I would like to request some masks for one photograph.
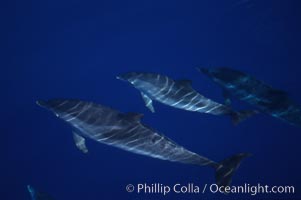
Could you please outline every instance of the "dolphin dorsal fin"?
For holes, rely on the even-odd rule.
[[[77,148],[83,152],[84,153],[88,153],[88,150],[85,143],[85,138],[84,138],[78,134],[74,131],[73,132],[73,138]]]
[[[125,114],[125,115],[128,120],[140,121],[141,119],[144,115],[140,113],[136,113],[130,112],[128,113]]]
[[[284,91],[277,89],[270,89],[272,90],[268,91],[271,95],[286,96],[288,96],[288,93],[285,91]]]
[[[176,82],[181,85],[187,87],[192,88],[192,81],[190,80],[185,79],[181,80],[177,80]]]

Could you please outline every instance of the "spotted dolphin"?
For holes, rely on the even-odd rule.
[[[206,75],[223,88],[224,97],[226,102],[231,103],[230,97],[235,97],[250,104],[255,106],[261,111],[270,115],[274,117],[282,120],[292,125],[301,126],[301,106],[297,105],[289,96],[285,91],[279,90],[272,87],[264,82],[259,80],[252,76],[240,71],[224,67],[219,68],[203,68],[197,69],[201,72]]]
[[[48,194],[44,192],[37,191],[35,188],[30,185],[27,185],[27,189],[30,195],[32,200],[54,200],[54,198]]]
[[[69,124],[72,128],[75,142],[77,147],[82,151],[87,153],[87,147],[85,143],[85,138],[89,138],[97,142],[113,146],[130,152],[163,160],[187,164],[212,167],[215,171],[217,184],[222,185],[228,185],[231,183],[232,175],[238,167],[242,159],[250,155],[246,153],[241,153],[233,156],[219,163],[218,163],[191,151],[179,145],[167,137],[141,123],[142,114],[132,113],[122,113],[111,108],[90,102],[88,102],[77,100],[67,100],[53,99],[55,100],[42,101],[38,101],[37,104],[52,111],[58,117]]]
[[[185,110],[216,115],[226,115],[231,117],[233,123],[237,124],[246,118],[256,113],[256,111],[243,111],[237,112],[232,110],[230,106],[224,105],[216,102],[202,95],[192,88],[191,81],[189,80],[174,80],[166,76],[159,74],[151,73],[131,72],[117,76],[117,79],[123,80],[128,82],[140,91],[141,95],[145,102],[146,107],[147,107],[153,112],[155,112],[152,101],[155,100],[166,105]]]

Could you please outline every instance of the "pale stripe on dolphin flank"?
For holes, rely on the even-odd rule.
[[[153,96],[157,96],[158,95],[168,87],[169,80],[166,76],[165,79],[165,83],[163,87],[157,92],[151,95]]]
[[[219,170],[216,175],[218,184],[228,185],[231,181],[231,177],[235,168],[234,167],[239,165],[241,158],[246,157],[247,154],[241,154],[233,156],[220,163],[217,163],[207,158],[201,156],[184,148],[165,136],[160,134],[144,125],[140,121],[142,115],[132,113],[124,114],[110,108],[92,103],[84,102],[77,100],[70,100],[62,104],[63,100],[51,100],[46,102],[38,102],[38,104],[53,111],[55,114],[60,113],[59,117],[66,121],[69,120],[68,124],[72,126],[74,141],[78,148],[83,152],[87,153],[88,150],[85,144],[85,137],[88,137],[98,142],[114,146],[127,151],[160,159],[165,160],[182,163],[202,166],[206,165],[217,169],[220,165],[223,170]],[[75,119],[70,120],[70,116],[75,116]],[[231,166],[232,171],[229,171],[230,167]],[[64,105],[59,107],[56,105]],[[70,109],[75,107],[77,109]]]
[[[200,96],[198,95],[200,94],[196,94],[195,97],[194,96],[191,100],[191,106],[186,109],[188,110],[195,111],[195,109],[196,109],[201,106],[197,106],[202,102],[203,102],[203,99],[201,98],[200,97],[199,100],[195,102],[195,99]]]
[[[84,114],[86,111],[90,109],[91,105],[92,104],[86,104],[88,105],[84,105],[82,109],[82,111],[81,109],[78,113],[78,110],[74,110],[73,108],[75,107],[71,107],[67,112],[70,112],[71,113],[66,114],[63,116],[62,117],[66,120],[68,120],[67,116],[68,117],[70,117],[74,115],[74,117],[75,118],[77,118]],[[69,111],[74,111],[72,112]],[[77,114],[75,115],[73,114]]]
[[[158,94],[158,97],[157,98],[164,102],[167,101],[168,101],[168,97],[169,93],[173,90],[173,86],[175,85],[175,82],[172,82],[171,86],[169,86],[169,88],[165,94],[163,89],[162,93],[161,91],[160,93],[162,94]]]
[[[175,93],[175,95],[176,95],[185,88],[181,86],[179,88]]]
[[[59,107],[60,107],[69,102],[67,101],[62,101],[61,103],[56,106]],[[79,101],[79,103],[80,103],[80,102]]]
[[[206,113],[210,113],[216,109],[221,107],[219,106],[221,105],[215,105],[215,106],[204,112]]]
[[[176,106],[180,103],[184,101],[186,99],[180,99],[180,100],[170,105],[172,106]]]
[[[119,76],[117,78],[131,82],[133,86],[139,90],[143,94],[142,97],[144,98],[145,104],[153,113],[154,109],[152,104],[152,100],[156,100],[167,105],[186,110],[204,113],[208,113],[216,115],[228,115],[232,114],[232,110],[228,107],[218,103],[210,100],[203,96],[193,89],[191,85],[191,81],[187,80],[180,80],[176,81],[168,77],[159,74],[147,73],[132,72]],[[135,82],[131,81],[135,79]]]

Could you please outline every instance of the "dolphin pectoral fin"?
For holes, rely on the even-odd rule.
[[[88,150],[85,143],[85,138],[84,138],[73,131],[73,138],[77,148],[83,152],[84,153],[88,153]]]
[[[155,112],[154,108],[152,104],[152,99],[142,92],[141,93],[141,94],[147,108],[149,108],[150,111],[154,113]]]
[[[230,106],[232,102],[231,103],[230,94],[228,91],[224,90],[223,91],[223,96],[225,100],[224,104],[225,102],[225,105]]]

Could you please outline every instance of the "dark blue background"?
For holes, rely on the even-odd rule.
[[[192,79],[194,88],[201,93],[219,102],[223,101],[220,88],[195,70],[195,66],[229,66],[249,73],[277,88],[287,90],[297,102],[301,103],[300,18],[300,7],[296,1],[249,0],[157,1],[138,0],[134,1],[89,1],[75,0],[71,1],[53,0],[40,1],[36,0],[26,1],[13,0],[3,4],[1,14],[2,22],[1,94],[1,118],[0,163],[1,199],[30,199],[25,185],[30,184],[50,193],[59,200],[74,199],[98,200],[103,199],[158,199],[163,197],[159,195],[140,195],[130,194],[125,191],[125,186],[130,183],[158,183],[169,184],[193,182],[200,185],[214,182],[214,173],[210,168],[185,165],[168,162],[132,154],[115,148],[88,141],[89,154],[83,155],[74,145],[70,128],[51,114],[35,105],[35,100],[54,98],[78,98],[108,105],[125,112],[131,111],[145,114],[143,122],[162,132],[187,148],[217,161],[239,152],[251,152],[253,156],[245,160],[233,178],[233,185],[249,184],[294,185],[297,193],[293,195],[261,195],[251,198],[282,198],[301,199],[300,169],[301,165],[300,150],[301,128],[291,126],[269,116],[262,114],[247,120],[235,128],[228,118],[183,111],[155,103],[156,114],[152,114],[145,107],[139,93],[127,84],[115,79],[116,75],[130,71],[142,71],[162,73],[177,79]],[[204,195],[169,195],[164,199],[196,199],[200,198],[241,199],[251,197],[247,195],[213,195],[208,193]],[[246,104],[235,102],[235,108],[249,108]]]

